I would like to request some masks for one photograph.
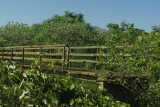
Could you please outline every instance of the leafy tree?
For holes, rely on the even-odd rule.
[[[32,31],[31,27],[27,26],[26,24],[14,23],[9,22],[6,26],[2,27],[1,26],[0,35],[2,41],[3,39],[3,46],[7,46],[20,45],[24,45],[31,44],[31,39]]]
[[[151,27],[154,32],[160,32],[160,24],[159,26],[155,25]]]
[[[32,26],[35,31],[36,33],[35,34],[34,43],[37,44],[69,44],[70,46],[91,45],[97,44],[101,41],[99,38],[100,34],[97,27],[92,26],[88,23],[85,23],[83,17],[84,16],[80,13],[81,14],[77,14],[70,12],[66,11],[64,16],[55,15],[55,16],[49,19],[44,21],[38,29],[35,26],[35,25]],[[40,32],[36,32],[38,30]]]
[[[122,21],[120,25],[121,29],[125,31],[128,29],[130,29],[134,27],[134,23],[127,23],[124,21]]]
[[[108,25],[107,23],[107,28],[112,29],[118,29],[119,27],[119,25],[117,24],[109,23]]]

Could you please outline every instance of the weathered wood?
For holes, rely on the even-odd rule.
[[[42,47],[40,47],[40,53],[42,52]],[[40,61],[42,58],[42,56],[40,55]]]
[[[47,58],[42,58],[42,61],[45,62],[53,62],[55,60]],[[62,59],[55,59],[58,60],[61,62],[62,62]]]
[[[97,54],[99,54],[99,48],[97,48]],[[95,64],[95,70],[97,70],[97,64]],[[98,61],[98,56],[96,56],[96,61]]]
[[[9,49],[14,48],[18,48],[16,49],[20,48],[24,48],[22,47],[27,48],[34,48],[47,47],[63,47],[68,45],[66,44],[59,44],[55,45],[36,45],[24,46],[20,46],[6,47],[0,47],[0,50],[2,48],[7,49],[11,48]]]
[[[33,58],[25,57],[24,60],[36,60],[36,58]]]
[[[22,60],[22,57],[13,57],[14,60]]]
[[[89,60],[84,60],[74,59],[70,59],[70,62],[84,62],[95,63],[99,63],[99,61]]]
[[[101,49],[106,48],[111,48],[108,46],[85,46],[83,47],[70,47],[70,49],[90,49],[103,48]]]
[[[43,47],[43,49],[63,49],[63,47]],[[39,50],[39,48],[25,48],[25,50]]]
[[[3,59],[10,59],[12,58],[8,56],[4,56],[3,55]],[[0,56],[1,59],[2,57],[2,56]]]
[[[62,67],[62,71],[64,71],[64,67],[65,59],[66,52],[64,51],[66,51],[65,48],[66,48],[64,45],[63,50],[63,55],[62,62],[63,60]]]
[[[53,56],[62,56],[64,54],[62,53],[44,53],[44,55]],[[30,55],[36,55],[36,52],[23,52],[25,53],[23,54]],[[24,53],[21,52],[13,52],[13,54],[21,55]],[[4,52],[4,54],[11,54],[11,52]],[[0,52],[1,55],[3,52]]]
[[[11,54],[11,52],[4,52],[4,49],[1,53],[0,51],[0,54],[4,54],[2,55],[7,54]]]
[[[67,70],[69,66],[70,53],[70,47],[68,45],[67,52]]]
[[[99,49],[106,49],[111,47],[105,46],[94,46],[76,47],[70,47],[66,45],[42,45],[36,46],[38,45],[35,45],[31,46],[20,46],[8,47],[0,48],[1,50],[0,55],[1,53],[1,58],[7,59],[11,59],[11,60],[16,59],[21,59],[23,61],[23,65],[25,60],[36,60],[36,58],[34,58],[36,54],[36,52],[29,52],[32,51],[36,51],[40,50],[44,56],[43,55],[43,59],[40,55],[39,59],[45,62],[52,62],[54,61],[51,56],[60,56],[63,58],[58,60],[61,62],[62,62],[62,71],[64,71],[64,63],[68,62],[67,63],[67,68],[70,64],[71,67],[71,63],[94,63],[95,65],[95,70],[97,69],[97,65],[99,62],[98,57],[101,56],[105,56],[107,59],[107,56],[112,56],[109,54],[101,54],[99,53]],[[75,52],[74,51],[75,48],[75,50],[86,49],[93,49],[98,51],[94,53],[70,53],[72,49],[73,51],[71,52]],[[53,48],[54,49],[63,49],[62,52],[63,53],[52,53]],[[132,55],[128,53],[120,53],[116,55],[119,56],[124,56],[129,57]],[[93,57],[96,58],[92,60],[92,59],[90,60],[87,58],[87,60],[84,58],[83,60],[81,57]],[[17,55],[23,55],[20,57],[14,57],[15,53]],[[72,59],[70,59],[74,57],[79,57],[79,59],[75,59],[77,58]],[[119,63],[118,63],[112,62],[112,64],[121,64]],[[105,62],[105,64],[110,63],[110,62]],[[25,55],[29,55],[27,57],[23,56]],[[122,47],[120,46],[118,47],[114,47],[117,48]],[[9,58],[9,55],[11,55],[11,57]],[[17,49],[18,51],[17,53],[16,51]],[[14,49],[15,51],[13,51]],[[50,50],[50,54],[49,52]],[[19,50],[20,49],[22,50]],[[5,50],[7,51],[4,51]],[[32,56],[29,56],[30,55]],[[51,57],[48,57],[49,56]]]
[[[75,53],[70,53],[70,56],[88,56],[86,57],[93,56],[98,56],[101,55],[96,53],[94,54],[87,54]]]
[[[4,59],[4,49],[2,49],[2,59]]]
[[[42,58],[42,61],[45,62],[53,62],[55,60],[47,58]],[[33,58],[25,57],[24,60],[36,60],[36,58]],[[22,60],[22,57],[13,57],[14,60]],[[4,56],[4,59],[10,59],[9,55],[8,57]],[[62,62],[62,59],[55,59],[58,60],[61,62]],[[3,57],[1,56],[0,56],[1,59]]]
[[[44,55],[53,56],[62,56],[64,54],[62,53],[44,53]]]
[[[89,54],[75,53],[70,53],[70,56],[83,56],[90,57],[88,56],[92,57],[97,56],[95,57],[102,56],[112,56],[108,54],[101,54],[97,53]],[[125,54],[124,54],[121,53],[116,55],[120,56],[131,56],[131,54]]]
[[[22,54],[23,66],[24,64],[24,46],[22,49]]]
[[[13,60],[13,48],[11,48],[11,60]]]

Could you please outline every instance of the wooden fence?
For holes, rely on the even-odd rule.
[[[18,60],[23,64],[25,64],[27,62],[37,60],[35,59],[39,56],[40,60],[44,62],[53,62],[55,58],[61,62],[67,63],[67,66],[72,67],[70,66],[74,63],[90,63],[95,64],[95,69],[97,69],[97,65],[99,62],[99,56],[101,55],[99,51],[101,50],[99,49],[108,49],[111,47],[105,46],[94,46],[76,47],[70,47],[66,44],[60,44],[58,45],[41,45],[35,46],[37,45],[29,46],[22,46],[4,47],[0,47],[0,59],[6,60],[14,60],[18,61]],[[124,56],[130,56],[130,54],[124,54]],[[42,57],[41,55],[37,55],[38,51],[40,53],[38,54],[42,54]],[[105,54],[104,53],[103,56],[108,56]]]

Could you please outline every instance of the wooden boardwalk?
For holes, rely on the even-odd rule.
[[[120,77],[117,73],[113,72],[109,72],[105,70],[98,70],[99,58],[100,55],[107,56],[107,54],[102,54],[100,53],[100,49],[108,49],[111,47],[105,46],[93,46],[75,47],[71,47],[66,44],[60,44],[56,45],[44,45],[22,46],[4,47],[0,47],[0,59],[7,60],[13,60],[21,64],[21,66],[25,67],[29,67],[30,65],[30,63],[32,63],[38,58],[42,61],[46,63],[52,63],[57,64],[60,66],[58,70],[61,71],[58,73],[64,74],[68,72],[74,73],[78,75],[79,75],[80,78],[91,79],[101,82],[107,81],[106,80],[106,78],[118,78]],[[143,78],[147,78],[149,76],[143,75],[127,75],[123,77],[126,78],[139,78],[139,77]],[[84,69],[85,68],[80,65],[83,65],[88,64],[88,63],[92,64],[93,67],[94,65],[94,69]],[[122,55],[126,57],[130,57],[131,55],[126,53],[124,54],[119,53],[121,54],[118,55]],[[50,69],[52,72],[53,70],[54,69],[49,66],[46,66],[45,69]]]
[[[65,44],[59,44],[57,45],[44,45],[34,46],[36,45],[30,46],[22,46],[4,47],[0,47],[0,59],[5,60],[10,60],[15,61],[21,66],[24,68],[28,68],[31,67],[31,63],[33,63],[38,59],[47,64],[42,68],[46,71],[55,75],[65,76],[67,72],[69,72],[76,75],[74,75],[75,78],[89,80],[98,82],[100,84],[100,88],[107,88],[108,92],[112,94],[114,98],[119,100],[120,101],[127,101],[129,97],[134,97],[126,103],[133,103],[134,101],[135,94],[126,88],[119,84],[113,82],[109,82],[106,80],[110,79],[121,78],[121,76],[114,72],[103,70],[99,70],[98,68],[99,60],[99,56],[109,56],[106,54],[101,54],[100,51],[102,49],[110,49],[110,47],[104,46],[95,46],[75,47],[71,47]],[[123,75],[123,79],[125,79],[128,83],[128,87],[135,87],[139,86],[137,90],[141,90],[142,86],[141,84],[146,84],[150,81],[144,82],[148,79],[148,75],[129,75],[125,74],[127,75]],[[125,54],[120,53],[119,52],[119,56],[130,57],[131,55],[132,54],[124,53]],[[92,68],[88,68],[84,67],[88,64],[92,65]],[[58,65],[57,66],[57,68],[54,68],[50,66],[53,65]],[[125,98],[121,99],[122,97],[120,96],[125,96]],[[46,65],[50,62],[51,65]]]

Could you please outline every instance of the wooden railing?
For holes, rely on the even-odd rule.
[[[35,46],[37,45],[29,46],[21,46],[5,47],[0,47],[0,59],[6,60],[4,59],[16,60],[20,60],[24,65],[25,61],[30,61],[37,60],[35,59],[39,56],[35,53],[39,52],[42,53],[43,56],[41,56],[39,55],[40,60],[44,61],[45,62],[53,62],[53,58],[55,58],[60,61],[63,62],[65,62],[65,54],[66,50],[65,50],[67,46],[66,44],[63,44],[59,45],[43,45]]]
[[[94,46],[76,47],[69,47],[68,45],[64,44],[61,44],[57,45],[41,45],[35,46],[37,45],[29,46],[22,46],[4,47],[0,47],[0,59],[6,60],[4,59],[13,60],[19,61],[18,60],[23,64],[29,61],[35,61],[38,56],[37,54],[36,56],[36,52],[38,52],[42,53],[43,56],[39,56],[39,58],[44,62],[53,62],[55,58],[61,62],[63,62],[67,63],[68,68],[69,67],[75,67],[71,65],[74,63],[90,63],[95,64],[95,69],[97,69],[97,64],[99,63],[100,49],[108,49],[111,47],[105,46]],[[124,54],[124,56],[130,56],[130,54]],[[106,56],[108,55],[104,54],[102,55]]]

